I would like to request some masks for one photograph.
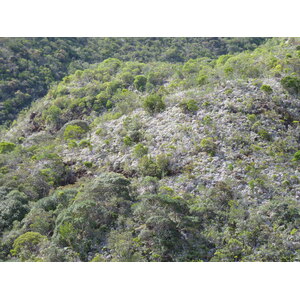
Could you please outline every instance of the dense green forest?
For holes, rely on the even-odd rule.
[[[5,261],[82,261],[103,262],[118,261],[193,262],[254,261],[300,261],[300,255],[300,42],[298,38],[6,38],[0,40],[0,63],[1,77],[0,116],[1,124],[0,136],[0,260]]]

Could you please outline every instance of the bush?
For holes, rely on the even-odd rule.
[[[141,75],[137,75],[135,78],[134,83],[135,88],[139,91],[145,91],[146,84],[147,82],[147,78],[145,76]]]
[[[297,151],[294,155],[293,161],[300,161],[300,151]]]
[[[254,123],[256,120],[257,119],[255,114],[249,114],[248,113],[247,118],[250,122]]]
[[[52,212],[48,212],[43,209],[38,207],[33,207],[30,211],[26,216],[21,222],[22,225],[23,223],[23,229],[27,231],[31,231],[39,233],[43,235],[48,235],[53,232],[52,231],[54,227],[54,221],[53,217]]]
[[[200,145],[200,150],[205,152],[211,155],[211,156],[215,155],[216,149],[216,145],[213,139],[214,138],[209,137],[201,140]]]
[[[58,125],[60,117],[62,112],[60,108],[55,105],[53,105],[47,109],[43,114],[43,119],[45,119],[48,124]]]
[[[64,138],[65,140],[74,139],[80,139],[86,132],[86,130],[81,127],[77,125],[68,125],[65,129],[64,134]]]
[[[107,109],[111,109],[113,106],[114,105],[113,102],[112,103],[109,99],[106,103],[106,107]]]
[[[105,238],[109,229],[117,226],[116,222],[119,216],[128,214],[132,204],[129,189],[130,182],[125,177],[115,173],[102,173],[95,178],[91,178],[85,185],[81,192],[78,193],[71,205],[67,208],[59,213],[56,220],[56,227],[53,236],[55,241],[59,242],[62,246],[66,246],[70,247],[80,255],[80,259],[85,261],[88,260],[88,254],[92,249],[96,249]]]
[[[130,136],[125,136],[123,139],[124,144],[127,146],[131,146],[133,143],[133,142]]]
[[[145,156],[141,158],[138,165],[139,172],[140,172],[142,176],[145,176],[158,177],[158,170],[157,166],[155,162],[152,158],[148,156]]]
[[[197,78],[198,85],[201,86],[205,85],[208,81],[208,76],[203,74],[200,74]]]
[[[137,144],[134,149],[133,151],[135,156],[138,157],[142,157],[148,153],[148,148],[142,144]]]
[[[158,168],[159,174],[160,172],[160,177],[165,177],[163,176],[168,175],[169,171],[169,167],[170,163],[169,159],[166,154],[161,154],[156,156],[156,164]]]
[[[196,101],[194,100],[186,100],[182,102],[179,105],[182,110],[186,113],[191,112],[196,112],[198,110],[198,106]]]
[[[273,91],[273,89],[268,85],[262,85],[260,89],[262,91],[266,93],[267,94],[271,94]]]
[[[80,140],[79,147],[85,148],[88,147],[91,149],[92,149],[92,145],[91,145],[90,141],[86,140],[82,140],[81,142]]]
[[[6,142],[0,142],[0,154],[6,153],[10,152],[14,150],[16,146],[14,143]]]
[[[142,175],[143,176],[149,176],[153,177],[162,178],[169,173],[169,160],[167,156],[162,154],[163,155],[159,155],[154,159],[153,159],[149,156],[143,156],[140,160],[138,166],[139,171]]]
[[[148,79],[149,83],[150,83],[154,86],[162,85],[163,83],[163,74],[162,74],[158,72],[152,72],[148,74]]]
[[[14,241],[13,245],[13,249],[11,250],[11,254],[18,257],[21,261],[35,261],[40,248],[40,244],[45,241],[47,240],[46,236],[41,235],[40,233],[34,232],[25,232],[27,233],[21,235]]]
[[[121,74],[120,77],[121,80],[127,88],[129,86],[133,83],[134,79],[133,75],[129,72],[125,72]]]
[[[300,78],[291,76],[287,76],[283,78],[282,77],[281,82],[282,86],[290,92],[293,93],[299,93],[300,91]]]
[[[93,163],[88,161],[86,161],[83,163],[85,167],[90,168],[93,166]]]
[[[262,129],[258,131],[258,135],[263,139],[269,141],[273,140],[272,139],[272,136],[267,131],[263,129]]]
[[[18,191],[19,190],[13,190],[6,194],[5,196],[0,194],[0,231],[2,231],[11,227],[14,221],[21,221],[24,217],[28,211],[28,206],[26,205],[28,201],[28,197],[23,193]]]
[[[147,97],[146,98],[144,101],[143,106],[146,111],[151,114],[158,113],[164,110],[166,106],[161,96],[156,94],[152,94]]]

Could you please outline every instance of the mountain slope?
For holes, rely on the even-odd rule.
[[[0,163],[2,252],[2,260],[86,261],[299,261],[300,245],[299,223],[300,219],[299,116],[300,73],[298,67],[300,62],[298,40],[273,39],[255,50],[233,55],[190,60],[184,64],[124,62],[116,59],[109,59],[92,68],[77,72],[64,78],[58,85],[51,88],[46,96],[21,115],[10,129],[2,134]]]
[[[240,39],[232,38],[129,38],[0,38],[0,124],[8,124],[16,117],[18,112],[35,100],[45,95],[52,84],[59,81],[65,76],[78,70],[88,68],[89,64],[98,63],[108,58],[112,57],[127,61],[137,61],[144,62],[155,61],[182,62],[192,58],[206,56],[213,57],[217,55],[241,51],[245,49],[253,49],[266,40],[262,38],[244,38]]]

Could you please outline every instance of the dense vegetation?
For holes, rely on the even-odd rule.
[[[12,121],[20,110],[27,106],[34,100],[45,95],[50,86],[68,74],[74,73],[77,69],[85,69],[91,64],[113,57],[126,61],[136,61],[145,62],[154,61],[183,62],[191,58],[196,58],[204,56],[213,57],[217,55],[241,51],[245,49],[252,49],[266,39],[262,38],[246,38],[240,39],[232,38],[138,38],[32,38],[0,38],[0,125]]]
[[[2,128],[0,138],[0,260],[8,261],[300,261],[300,134],[299,130],[300,118],[300,39],[221,39],[180,38],[127,39],[27,39],[27,52],[34,53],[33,43],[50,43],[57,52],[65,46],[69,55],[66,63],[57,64],[62,71],[59,76],[51,79],[40,95],[31,95],[29,107],[21,112],[9,128]],[[19,40],[5,40],[5,47]],[[53,54],[48,54],[47,59],[53,59]]]

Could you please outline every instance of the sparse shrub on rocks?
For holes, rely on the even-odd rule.
[[[247,117],[250,122],[254,123],[256,120],[257,119],[255,114],[248,114]]]
[[[271,141],[272,139],[272,138],[271,134],[264,129],[260,129],[262,130],[258,130],[257,134],[263,139],[267,141]]]
[[[157,156],[154,159],[150,156],[144,156],[140,159],[138,167],[139,171],[140,172],[142,176],[149,176],[161,178],[168,174],[169,170],[169,159],[166,155],[162,154]]]
[[[0,142],[0,154],[6,153],[10,152],[14,150],[16,146],[14,143],[8,142],[2,141],[4,142]]]
[[[259,89],[267,94],[271,94],[273,91],[273,89],[268,85],[263,85],[260,87],[261,88]]]
[[[88,161],[84,161],[86,162],[83,162],[84,166],[88,168],[91,168],[93,165],[93,163]]]
[[[69,125],[65,128],[64,135],[64,139],[67,140],[76,139],[80,139],[86,132],[87,131],[83,128],[77,125]]]
[[[212,156],[214,156],[216,151],[217,147],[213,139],[214,138],[209,137],[207,138],[202,139],[199,146],[200,146],[200,148],[199,150],[207,153]]]
[[[300,78],[295,76],[287,76],[281,79],[281,85],[287,90],[291,93],[296,93],[297,95],[300,91]]]
[[[60,108],[55,105],[51,105],[46,111],[44,111],[42,116],[45,121],[49,124],[56,126],[60,125],[59,124],[60,118],[62,112]]]
[[[190,112],[196,112],[198,110],[198,106],[196,101],[192,99],[190,100],[186,100],[182,101],[179,105],[183,112],[187,113]]]
[[[134,143],[133,142],[130,136],[129,137],[128,135],[124,137],[123,140],[123,141],[126,146],[130,146]]]
[[[146,111],[151,114],[162,112],[165,108],[166,106],[161,96],[157,94],[153,94],[146,97],[146,98],[143,103],[143,106]]]
[[[136,145],[134,149],[134,155],[137,157],[142,157],[148,153],[148,147],[144,146],[144,145],[140,143]]]
[[[90,141],[86,140],[81,140],[78,145],[79,147],[84,148],[88,147],[88,148],[92,149],[92,145]]]

